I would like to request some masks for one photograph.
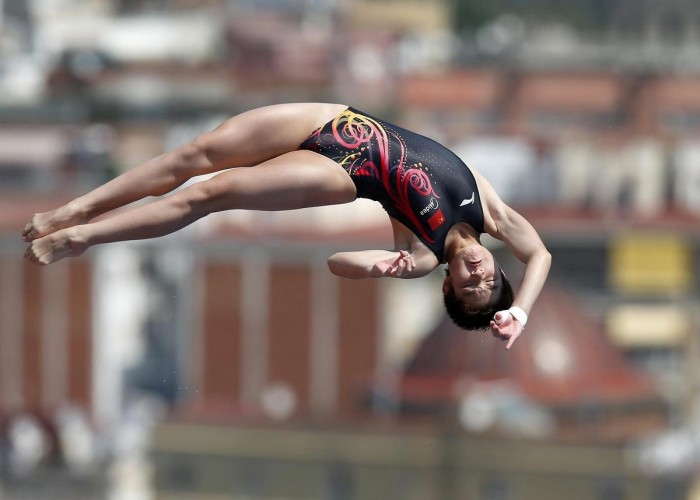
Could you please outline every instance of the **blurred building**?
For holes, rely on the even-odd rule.
[[[489,334],[484,332],[463,333],[447,319],[426,337],[405,367],[399,386],[399,399],[406,416],[424,417],[438,413],[451,414],[465,429],[475,432],[519,434],[577,441],[591,440],[617,442],[630,441],[662,430],[668,422],[667,406],[652,378],[638,367],[634,367],[598,328],[596,324],[580,312],[570,294],[551,286],[541,294],[538,306],[528,321],[528,330],[517,351],[507,352],[500,343],[485,341]]]
[[[552,1],[453,2],[236,0],[126,0],[25,2],[6,0],[0,3],[0,283],[0,412],[9,424],[19,414],[37,414],[50,434],[64,405],[80,407],[95,428],[109,433],[128,419],[127,406],[147,394],[163,399],[179,422],[156,433],[157,482],[161,490],[184,495],[207,483],[211,494],[235,493],[262,499],[266,484],[287,484],[308,473],[311,478],[298,495],[322,491],[327,498],[357,498],[381,482],[385,498],[561,498],[561,483],[574,498],[683,499],[696,466],[691,452],[685,468],[655,452],[642,472],[623,444],[657,430],[692,428],[697,417],[697,304],[700,192],[700,84],[698,6],[691,2],[581,2],[562,13]],[[335,250],[389,245],[385,215],[366,206],[348,211],[233,215],[214,218],[168,239],[107,247],[79,260],[41,269],[22,264],[19,232],[31,213],[44,211],[213,126],[231,114],[260,105],[289,101],[343,101],[444,142],[491,181],[501,195],[534,223],[554,255],[553,288],[545,292],[529,330],[534,334],[505,358],[501,352],[449,330],[430,288],[441,280],[438,271],[422,284],[341,281],[328,274],[324,259]],[[582,442],[609,441],[600,449],[587,449],[581,462],[556,466],[568,452],[557,440],[574,437]],[[352,437],[294,435],[272,433],[271,422],[285,431],[292,427],[344,426]],[[493,417],[497,409],[517,409],[530,423],[519,428]],[[383,441],[357,427],[385,425],[399,436]],[[521,267],[489,240],[516,282]],[[425,369],[428,357],[441,381],[427,384],[415,374]],[[238,434],[232,426],[208,431],[211,421],[249,427]],[[473,471],[462,483],[449,471]],[[414,486],[392,490],[386,481]],[[529,450],[541,458],[527,467]],[[280,443],[274,454],[265,439]]]
[[[616,498],[627,499],[683,499],[688,487],[679,477],[651,478],[640,473],[619,448],[598,444],[577,445],[471,436],[446,430],[436,433],[419,430],[404,432],[396,428],[315,429],[280,427],[221,426],[215,424],[194,426],[184,422],[172,422],[157,428],[152,449],[157,471],[155,479],[160,497],[188,499],[223,496],[263,498],[278,497],[293,499],[317,498],[366,499],[421,499],[425,498],[473,500],[511,498],[535,498],[545,500],[557,500],[564,497],[579,500]]]

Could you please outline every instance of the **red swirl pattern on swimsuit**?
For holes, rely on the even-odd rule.
[[[434,240],[426,231],[410,205],[409,196],[410,191],[417,191],[420,195],[440,198],[435,192],[429,176],[420,168],[406,167],[406,150],[404,140],[396,132],[388,130],[372,118],[347,110],[334,119],[331,127],[333,135],[326,138],[320,137],[321,141],[334,141],[353,152],[338,161],[351,175],[365,175],[373,177],[381,181],[397,209],[409,219],[420,232],[422,237],[431,244]],[[398,144],[400,150],[396,167],[397,171],[393,185],[390,178],[389,149],[391,144]],[[436,220],[429,224],[432,230],[444,222],[444,218],[436,225]],[[378,158],[379,165],[375,164]],[[366,155],[361,153],[367,151]]]

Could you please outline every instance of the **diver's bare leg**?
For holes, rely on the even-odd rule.
[[[295,149],[314,130],[338,114],[346,106],[337,104],[303,103],[269,106],[252,110],[233,117],[212,131],[196,138],[171,152],[163,154],[132,169],[90,192],[53,211],[36,214],[23,230],[22,238],[28,242],[67,227],[87,222],[100,215],[146,197],[164,195],[194,176],[211,173],[228,168],[255,165]]]
[[[330,159],[309,151],[294,151],[276,157],[250,168],[229,170],[163,198],[134,208],[93,223],[79,225],[63,229],[33,241],[24,257],[37,264],[49,264],[65,257],[81,255],[88,247],[99,244],[129,240],[153,238],[172,233],[213,212],[235,209],[266,210],[288,210],[308,207],[346,203],[356,199],[355,184],[342,168]]]

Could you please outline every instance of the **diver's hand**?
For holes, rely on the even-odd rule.
[[[395,277],[400,277],[405,273],[409,273],[415,268],[415,262],[413,256],[407,250],[400,250],[398,256],[393,256],[376,263],[375,266],[384,276]]]
[[[506,349],[510,349],[513,344],[523,331],[523,325],[517,320],[513,316],[508,310],[496,312],[493,320],[490,323],[491,331],[493,336],[506,342],[507,340]]]

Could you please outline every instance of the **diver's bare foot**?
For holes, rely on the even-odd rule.
[[[35,214],[30,222],[25,225],[22,234],[23,241],[30,242],[59,230],[86,222],[87,218],[85,215],[70,204],[49,212]]]
[[[66,257],[75,257],[81,255],[88,247],[87,243],[78,236],[74,228],[67,228],[34,240],[25,252],[25,259],[33,263],[40,265],[47,265],[58,261]]]

